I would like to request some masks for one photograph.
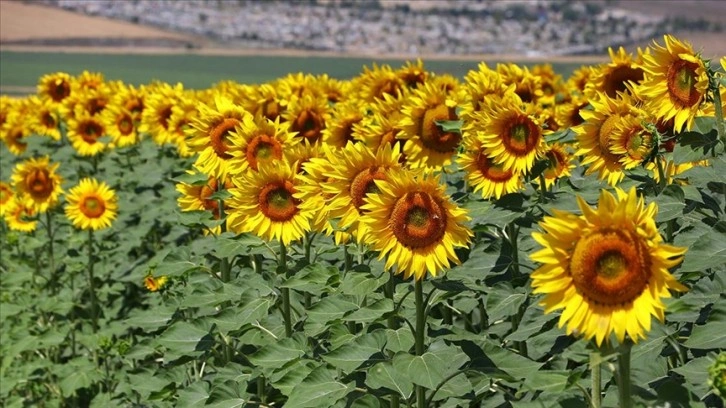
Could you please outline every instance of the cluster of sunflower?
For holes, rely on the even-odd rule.
[[[421,60],[398,68],[374,65],[349,81],[336,80],[325,75],[292,74],[266,84],[250,85],[224,81],[207,90],[195,91],[159,82],[138,88],[85,72],[76,78],[60,73],[42,77],[36,96],[21,100],[2,99],[0,107],[0,137],[15,155],[26,149],[22,139],[33,132],[59,140],[62,128],[80,156],[89,156],[138,143],[145,134],[158,144],[174,144],[180,156],[197,157],[188,177],[196,181],[177,183],[182,211],[206,211],[227,221],[209,232],[250,233],[288,245],[312,232],[333,235],[337,244],[355,242],[379,252],[390,270],[420,280],[428,273],[435,275],[458,261],[455,248],[468,246],[473,233],[465,225],[469,217],[448,195],[440,176],[461,169],[470,187],[486,200],[522,190],[529,181],[544,189],[552,188],[559,179],[569,175],[577,156],[587,171],[615,186],[623,179],[625,171],[641,165],[670,180],[692,164],[677,166],[653,153],[669,149],[679,133],[692,127],[696,116],[713,115],[714,105],[706,102],[709,85],[708,67],[689,45],[667,35],[664,43],[631,55],[623,49],[610,51],[611,63],[580,68],[566,81],[547,64],[528,68],[512,64],[480,65],[462,80],[426,71]],[[644,210],[632,193],[623,193],[618,200],[604,194],[600,205],[611,210],[623,204],[636,221],[614,220],[635,232],[621,235],[604,231],[600,218],[582,204],[583,218],[560,214],[542,224],[547,233],[537,239],[549,252],[534,256],[546,265],[533,274],[538,291],[548,294],[548,309],[580,307],[563,293],[581,289],[571,275],[566,286],[558,277],[573,262],[591,262],[578,258],[578,241],[562,228],[593,228],[593,241],[605,240],[603,254],[627,248],[635,251],[603,264],[613,272],[648,252],[657,281],[659,297],[678,284],[664,277],[678,251],[643,243],[640,230],[657,231],[637,224],[652,222],[653,209]],[[27,164],[15,171],[13,187],[33,197],[35,179],[45,182],[35,196],[49,202],[60,194],[60,183],[45,160],[43,176],[30,176]],[[577,314],[570,329],[595,334],[595,318]],[[646,323],[640,314],[627,333],[636,338]],[[646,279],[625,302],[633,302],[652,281]],[[660,305],[650,312],[662,317]],[[99,192],[103,204],[112,201]],[[568,128],[576,137],[566,138]],[[562,314],[565,323],[572,313]]]

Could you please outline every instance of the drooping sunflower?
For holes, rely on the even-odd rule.
[[[139,141],[139,137],[137,129],[137,123],[134,119],[133,113],[121,105],[110,105],[100,114],[100,119],[107,133],[112,139],[112,141],[116,147],[123,147],[133,145]]]
[[[106,135],[106,129],[99,117],[92,116],[87,112],[81,109],[77,109],[74,117],[68,119],[68,131],[67,136],[75,150],[82,156],[94,156],[100,153],[106,148],[106,144],[99,140],[102,136]]]
[[[663,120],[674,118],[674,132],[680,132],[684,127],[690,130],[702,104],[705,100],[709,81],[704,62],[693,50],[692,46],[686,42],[682,42],[670,35],[664,35],[665,48],[654,42],[652,54],[643,55],[644,62],[642,68],[645,72],[644,79],[638,87],[638,93],[645,97],[645,109]]]
[[[51,74],[47,74],[41,77],[38,84],[38,96],[51,102],[56,105],[62,104],[65,99],[71,95],[72,89],[72,84],[73,80],[69,74],[61,72]]]
[[[108,186],[105,182],[100,182],[93,178],[85,178],[80,180],[79,184],[70,189],[66,197],[67,203],[65,207],[65,212],[66,216],[76,228],[87,230],[98,230],[110,227],[117,214],[117,197],[115,191]]]
[[[15,195],[5,206],[3,215],[6,223],[11,230],[25,232],[31,232],[36,229],[38,222],[36,217],[37,213],[31,203]]]
[[[443,121],[456,121],[458,117],[455,108],[456,102],[448,97],[447,91],[443,88],[438,88],[429,82],[412,91],[404,103],[400,125],[402,131],[399,137],[406,140],[403,151],[407,158],[407,163],[413,168],[429,168],[438,169],[451,163],[452,157],[457,151],[461,143],[462,137],[458,131],[446,131],[436,122]]]
[[[482,114],[481,125],[478,131],[487,156],[493,159],[495,163],[502,164],[503,170],[509,170],[521,174],[528,172],[532,167],[537,158],[541,157],[546,148],[543,126],[539,117],[540,113],[534,104],[522,104],[517,97],[502,99],[498,102],[490,101],[489,105],[490,109]]]
[[[434,276],[448,268],[452,262],[456,264],[461,263],[453,249],[467,246],[473,233],[463,224],[469,220],[465,210],[455,205],[445,193],[445,186],[440,183],[438,177],[426,172],[419,172],[417,177],[412,171],[402,170],[390,174],[387,180],[376,181],[380,192],[367,195],[363,206],[364,214],[360,221],[376,234],[367,234],[367,242],[371,248],[380,252],[379,259],[386,258],[385,269],[396,267],[396,273],[403,273],[405,279],[413,275],[416,280],[422,280],[427,272]]]
[[[233,146],[230,141],[231,136],[236,127],[243,122],[244,118],[251,115],[241,107],[233,104],[230,100],[222,96],[216,96],[214,106],[199,104],[199,115],[193,122],[187,140],[190,147],[194,150],[200,152],[199,156],[196,161],[196,165],[203,173],[224,179],[229,172],[229,161],[232,157],[230,150]]]
[[[248,114],[230,135],[230,142],[233,147],[229,161],[229,173],[235,175],[242,175],[250,169],[257,171],[259,163],[283,159],[283,152],[289,146],[298,142],[290,131],[288,123],[280,123],[279,116],[274,122],[263,116],[252,117]]]
[[[564,309],[559,320],[559,327],[566,326],[567,335],[575,333],[589,339],[595,338],[598,345],[608,341],[612,332],[622,344],[626,334],[635,342],[644,337],[651,327],[651,315],[663,321],[665,306],[661,299],[670,297],[669,289],[680,291],[687,290],[667,270],[679,264],[686,249],[672,246],[663,242],[654,220],[658,210],[655,202],[645,206],[643,198],[638,197],[634,187],[627,193],[617,188],[617,198],[605,190],[600,193],[598,208],[592,208],[578,195],[578,204],[584,215],[579,216],[566,212],[554,211],[553,216],[546,216],[540,224],[545,233],[536,232],[531,235],[543,248],[532,254],[531,258],[542,265],[531,274],[534,292],[546,295],[542,301],[546,314],[558,309]]]
[[[362,208],[366,196],[379,190],[374,180],[386,180],[390,172],[400,168],[399,159],[400,151],[397,145],[392,148],[390,144],[375,152],[362,144],[350,143],[340,151],[329,149],[327,155],[332,171],[327,174],[328,180],[322,187],[324,193],[331,196],[328,202],[329,215],[334,218],[339,218],[338,227],[351,233],[359,242],[363,241],[368,230],[359,221],[364,212]]]
[[[0,181],[0,216],[2,216],[6,210],[6,207],[15,196],[14,190],[12,189],[11,185],[5,182]]]
[[[593,68],[593,74],[585,90],[585,94],[589,97],[596,97],[596,93],[603,93],[611,98],[618,98],[620,94],[629,93],[628,84],[635,85],[642,81],[644,74],[643,68],[641,68],[643,52],[638,48],[638,56],[636,59],[621,46],[616,52],[611,47],[608,50],[611,62]]]
[[[56,171],[61,163],[51,164],[48,156],[29,159],[21,163],[16,166],[11,177],[14,187],[20,197],[31,202],[35,210],[40,213],[43,213],[57,204],[59,197],[62,192],[61,186],[63,179]]]
[[[464,151],[458,155],[456,160],[461,167],[469,184],[473,187],[475,193],[481,191],[482,197],[486,199],[493,197],[497,199],[504,195],[523,190],[522,175],[511,170],[504,170],[502,165],[497,163],[491,158],[486,155],[481,141],[475,136],[465,138]]]
[[[330,116],[327,98],[306,94],[301,97],[294,97],[288,102],[287,109],[282,115],[283,119],[290,124],[290,130],[296,133],[296,138],[307,140],[312,143],[318,143],[322,138],[323,133]]]
[[[229,228],[237,233],[250,232],[266,240],[277,240],[287,245],[294,241],[301,239],[310,228],[310,220],[314,214],[312,209],[301,208],[299,200],[294,197],[297,191],[294,169],[296,166],[285,161],[275,161],[260,164],[257,172],[247,172],[244,176],[234,180],[235,187],[228,190],[233,196],[227,200],[230,207],[227,211]]]

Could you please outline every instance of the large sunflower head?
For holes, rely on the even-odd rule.
[[[132,85],[125,85],[119,89],[112,99],[112,105],[123,107],[130,112],[134,121],[137,125],[141,120],[146,104],[145,100],[147,89],[143,86],[137,88]]]
[[[402,118],[399,124],[402,131],[399,137],[406,140],[404,148],[408,164],[413,168],[430,168],[437,169],[451,163],[452,156],[458,151],[462,138],[461,133],[457,131],[446,130],[437,122],[446,121],[454,121],[458,119],[454,102],[448,99],[447,91],[430,83],[427,83],[415,90],[407,97],[403,107]]]
[[[460,106],[461,111],[459,116],[466,121],[475,112],[487,109],[488,101],[493,98],[498,99],[504,96],[506,92],[514,92],[516,85],[513,84],[508,86],[502,82],[502,78],[496,71],[489,68],[483,61],[478,66],[477,70],[471,70],[466,74],[464,84],[460,87],[459,98],[462,102]]]
[[[77,88],[81,90],[95,90],[101,88],[105,83],[105,79],[103,74],[101,73],[84,70],[81,74],[74,78],[73,77],[72,86]]]
[[[266,240],[277,240],[286,245],[303,237],[305,233],[311,229],[310,224],[314,211],[308,207],[302,209],[300,200],[295,198],[297,181],[294,171],[295,165],[282,161],[261,163],[257,172],[248,172],[240,178],[234,180],[235,187],[229,190],[232,196],[228,201],[228,225],[231,230],[239,233],[250,232]]]
[[[37,212],[43,213],[57,204],[59,197],[62,192],[61,186],[63,179],[56,171],[60,164],[58,163],[51,164],[48,156],[32,158],[21,163],[16,166],[11,177],[14,187],[20,196],[32,203]]]
[[[65,213],[67,217],[76,228],[87,230],[98,230],[110,227],[117,214],[117,197],[115,192],[105,183],[92,178],[85,178],[80,181],[78,185],[70,189],[66,197]]]
[[[533,75],[527,67],[523,67],[511,63],[507,64],[498,64],[496,68],[497,73],[501,76],[502,81],[506,86],[515,85],[515,92],[524,103],[537,103],[540,98],[544,95],[542,88],[543,85],[542,80],[539,76]]]
[[[589,65],[584,65],[579,68],[575,69],[567,80],[566,85],[569,94],[583,94],[588,85],[592,80],[596,73],[594,68]]]
[[[644,71],[640,66],[642,59],[642,51],[638,49],[638,56],[637,60],[622,47],[615,51],[609,47],[609,54],[612,62],[594,68],[594,74],[591,79],[585,92],[590,97],[595,97],[597,93],[603,93],[611,98],[616,98],[623,93],[629,93],[630,89],[626,85],[634,85],[638,83],[643,79]]]
[[[319,94],[325,96],[329,103],[337,103],[346,100],[350,97],[350,81],[344,81],[332,78],[327,74],[323,74],[315,77],[315,86]]]
[[[614,130],[613,128],[610,144],[610,151],[614,154],[620,156],[620,161],[625,169],[632,169],[642,164],[648,157],[655,147],[654,144],[658,140],[655,127],[647,125],[648,121],[647,117],[639,115],[626,115],[616,123]]]
[[[422,61],[419,57],[416,62],[406,61],[404,65],[395,72],[408,88],[416,88],[420,85],[426,82],[427,78],[429,75],[425,69]]]
[[[330,119],[322,133],[322,139],[323,143],[338,148],[342,148],[349,142],[360,140],[359,134],[361,122],[366,115],[367,107],[355,98],[344,102],[336,103],[333,107],[331,111]]]
[[[283,119],[289,123],[291,131],[296,133],[297,138],[306,140],[312,143],[317,143],[322,139],[323,133],[330,116],[327,99],[322,97],[307,94],[301,97],[293,97],[288,104],[287,109],[283,115]]]
[[[372,68],[364,67],[362,73],[353,80],[353,88],[357,90],[360,99],[367,103],[371,103],[378,99],[383,98],[385,94],[396,97],[406,89],[406,82],[388,65],[379,66],[374,63]]]
[[[635,342],[650,331],[652,315],[663,321],[665,306],[660,298],[670,297],[669,290],[686,290],[670,273],[669,269],[679,264],[686,249],[664,244],[654,220],[658,209],[655,203],[645,206],[643,198],[638,197],[634,187],[628,193],[617,189],[617,198],[603,189],[596,209],[591,207],[578,196],[578,203],[583,215],[579,216],[566,212],[555,211],[553,216],[547,216],[540,224],[545,233],[534,232],[532,237],[544,247],[531,255],[532,260],[543,264],[531,274],[534,291],[545,295],[542,301],[546,314],[558,309],[564,309],[559,320],[560,327],[566,325],[567,334],[575,333],[589,339],[594,338],[599,346],[614,332],[619,342],[623,342],[626,334]]]
[[[2,140],[12,154],[18,156],[25,152],[28,146],[25,138],[31,133],[28,124],[24,119],[24,115],[13,112],[7,119],[2,129]]]
[[[553,105],[558,94],[567,92],[561,76],[556,74],[552,65],[550,64],[539,64],[534,66],[533,66],[531,71],[532,75],[539,77],[541,83],[540,88],[542,92],[542,96],[537,101],[537,103],[543,106],[549,106]]]
[[[508,98],[495,102],[489,102],[490,109],[481,118],[479,132],[486,156],[491,158],[505,170],[509,170],[521,174],[528,172],[532,167],[537,158],[541,157],[546,147],[539,109],[534,104],[523,104],[516,98]]]
[[[568,101],[555,105],[555,119],[556,125],[560,128],[570,128],[581,124],[585,121],[580,113],[581,111],[590,108],[589,99],[584,96],[579,94],[574,94]]]
[[[31,232],[35,230],[38,224],[36,211],[33,204],[26,200],[16,196],[13,197],[4,205],[3,216],[8,226],[11,230],[25,232]]]
[[[645,98],[645,108],[656,116],[665,120],[674,118],[674,131],[679,132],[684,128],[691,129],[693,121],[706,97],[709,81],[705,64],[699,55],[694,52],[690,44],[680,41],[671,35],[664,35],[665,48],[654,42],[652,54],[643,55],[644,62],[642,68],[645,72],[644,79],[638,87],[638,93]]]
[[[175,137],[169,125],[169,122],[173,113],[173,108],[179,101],[183,99],[184,91],[182,83],[178,83],[174,86],[166,83],[155,82],[146,89],[147,93],[144,99],[144,106],[141,112],[141,123],[138,128],[139,132],[151,136],[156,143],[160,145],[167,143]]]
[[[49,137],[57,141],[61,140],[60,124],[66,111],[62,105],[55,105],[49,100],[36,97],[31,97],[28,102],[31,115],[28,119],[28,126],[33,133]]]
[[[495,161],[484,152],[484,148],[480,139],[475,136],[466,137],[464,145],[464,151],[458,155],[456,160],[464,172],[468,182],[473,188],[475,193],[481,191],[482,197],[486,199],[493,197],[497,199],[504,195],[522,190],[523,186],[522,179],[522,175],[511,170],[504,170],[502,164],[495,163]]]
[[[107,133],[111,138],[115,146],[120,147],[130,146],[137,143],[139,139],[136,124],[133,113],[121,105],[109,105],[101,114],[100,119]]]
[[[195,154],[188,144],[187,133],[191,131],[193,122],[198,114],[196,107],[196,100],[189,98],[182,98],[172,109],[172,114],[169,119],[168,124],[168,130],[171,136],[170,142],[176,146],[178,154],[182,157],[189,157]]]
[[[385,268],[390,269],[396,266],[396,273],[403,273],[406,279],[413,275],[416,280],[422,280],[427,272],[434,276],[448,268],[452,262],[456,264],[460,263],[454,249],[467,246],[473,233],[463,224],[469,220],[466,211],[455,205],[446,194],[444,185],[440,184],[438,177],[427,173],[419,172],[417,176],[406,170],[390,173],[389,179],[376,182],[379,192],[368,195],[362,208],[364,213],[360,221],[376,234],[368,234],[366,238],[368,244],[375,250],[380,251],[380,259],[386,258]]]
[[[99,117],[93,116],[81,109],[77,109],[74,117],[68,119],[68,125],[67,136],[75,150],[82,156],[94,156],[100,153],[106,148],[106,144],[99,140],[103,136],[107,134],[105,126]]]
[[[362,208],[366,196],[379,191],[375,180],[386,180],[390,172],[401,167],[399,161],[400,151],[398,146],[387,145],[375,152],[362,144],[349,143],[346,147],[339,151],[329,150],[327,156],[331,164],[331,171],[327,173],[328,179],[323,185],[323,191],[331,197],[328,203],[330,217],[341,219],[338,224],[340,229],[346,229],[354,235],[359,242],[363,240],[367,230],[364,225],[359,224],[360,217],[364,212]]]
[[[274,121],[262,116],[247,115],[231,134],[230,142],[234,147],[231,152],[232,157],[229,161],[230,174],[241,175],[249,169],[257,171],[260,163],[274,161],[283,159],[283,153],[287,147],[297,141],[289,130],[288,123],[280,123],[279,118]]]
[[[46,99],[57,105],[61,104],[67,98],[71,95],[72,89],[72,84],[73,80],[69,74],[62,72],[57,72],[52,74],[48,74],[41,77],[38,84],[38,94],[42,99]]]
[[[252,115],[240,106],[234,104],[224,96],[216,96],[214,106],[199,104],[199,115],[192,124],[189,134],[188,143],[191,148],[200,152],[196,165],[206,174],[225,179],[229,171],[229,160],[233,157],[230,151],[233,147],[231,138],[235,128],[243,122],[244,118]]]

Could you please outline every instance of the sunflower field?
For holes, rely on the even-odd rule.
[[[38,80],[37,94],[22,98],[0,97],[0,317],[0,404],[9,407],[516,407],[723,407],[726,390],[726,133],[726,58],[705,61],[690,45],[669,35],[636,53],[610,49],[610,62],[578,69],[564,79],[548,65],[481,64],[462,78],[427,71],[422,61],[366,67],[351,80],[295,72],[264,84],[219,83],[201,91],[159,81],[141,86],[106,80],[101,73],[49,73]]]

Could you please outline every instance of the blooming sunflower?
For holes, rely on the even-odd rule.
[[[540,113],[535,105],[518,103],[517,98],[506,98],[497,102],[490,101],[489,105],[490,109],[482,117],[479,134],[487,156],[491,158],[505,170],[511,170],[516,173],[522,174],[528,172],[534,164],[535,160],[543,154],[546,148],[544,140],[544,130],[539,117]]]
[[[192,123],[197,116],[196,103],[189,98],[182,98],[172,109],[172,114],[168,121],[168,131],[171,137],[171,143],[176,145],[177,151],[180,157],[190,157],[194,155],[194,151],[189,147],[186,134],[192,129]]]
[[[686,249],[664,244],[655,223],[657,208],[655,202],[645,207],[643,198],[637,196],[635,187],[627,193],[616,188],[618,198],[603,190],[600,195],[597,209],[592,208],[578,196],[578,203],[583,216],[555,210],[553,216],[546,216],[540,224],[546,233],[533,232],[533,238],[544,247],[531,255],[532,260],[543,264],[531,274],[533,293],[541,293],[545,295],[541,303],[547,314],[557,309],[564,309],[559,320],[559,327],[567,325],[566,334],[575,333],[589,339],[595,338],[598,345],[608,341],[612,332],[622,344],[626,334],[636,343],[651,328],[651,314],[663,321],[665,306],[660,299],[670,297],[669,289],[681,291],[686,290],[667,270],[679,264]]]
[[[37,97],[31,97],[29,100],[29,110],[32,114],[28,120],[28,124],[30,131],[36,134],[46,136],[58,141],[61,139],[60,124],[63,115],[60,113],[66,111],[60,106],[53,106],[51,102]]]
[[[155,277],[149,273],[144,279],[144,285],[150,292],[154,292],[158,291],[164,287],[168,282],[168,277],[164,275],[163,276]]]
[[[144,101],[144,107],[141,113],[141,123],[138,128],[138,132],[150,135],[155,142],[160,145],[167,143],[175,137],[169,128],[169,121],[173,112],[173,108],[184,95],[183,85],[178,82],[175,86],[165,83],[153,83],[147,90],[147,95]]]
[[[386,94],[396,97],[406,89],[404,80],[388,65],[379,66],[374,63],[372,68],[364,66],[363,71],[358,77],[354,78],[352,88],[357,90],[358,98],[368,103],[372,103],[381,98]]]
[[[37,212],[43,213],[57,204],[59,197],[62,192],[61,184],[63,180],[61,176],[56,173],[59,163],[50,164],[49,156],[32,158],[17,165],[11,177],[13,185],[19,196],[31,203]]]
[[[595,70],[592,66],[584,65],[579,68],[574,70],[569,78],[567,79],[566,86],[569,91],[569,94],[583,94],[585,90],[595,74]]]
[[[0,181],[0,216],[2,216],[6,210],[7,206],[10,202],[15,196],[14,190],[12,189],[10,184]]]
[[[106,129],[99,117],[92,116],[87,112],[81,109],[77,109],[74,117],[68,119],[68,125],[67,136],[75,150],[82,156],[94,156],[100,153],[106,148],[106,144],[98,139],[106,134]]]
[[[257,171],[259,163],[268,161],[281,160],[286,147],[298,141],[289,130],[289,123],[280,123],[279,118],[272,121],[263,116],[252,117],[248,114],[230,135],[230,143],[235,148],[230,151],[232,156],[229,160],[229,170],[231,174],[240,175],[250,169]]]
[[[257,116],[263,116],[273,121],[282,116],[287,108],[287,101],[282,98],[274,85],[270,84],[263,84],[258,86],[247,86],[245,93],[246,97],[240,103],[246,110]]]
[[[266,240],[276,239],[286,245],[303,237],[306,232],[310,230],[310,220],[314,214],[312,209],[300,208],[300,201],[294,197],[297,190],[294,170],[296,166],[284,161],[261,163],[257,172],[249,172],[238,179],[234,179],[235,187],[228,190],[232,195],[228,202],[230,208],[227,212],[229,229],[238,233],[251,232]]]
[[[117,197],[115,191],[110,188],[105,182],[100,182],[92,178],[85,178],[80,180],[79,184],[70,189],[66,197],[67,203],[65,207],[65,212],[66,216],[76,228],[87,230],[98,230],[110,227],[117,214]]]
[[[585,121],[580,112],[582,110],[588,109],[590,100],[582,95],[576,94],[571,97],[568,101],[555,105],[555,120],[558,127],[563,128],[570,128],[581,124]]]
[[[218,191],[220,187],[227,190],[233,187],[232,179],[227,177],[222,187],[220,186],[217,177],[209,176],[205,184],[199,184],[177,183],[176,190],[181,194],[177,200],[178,204],[182,212],[191,211],[211,211],[213,218],[219,221],[221,214],[219,208],[219,200],[208,198],[213,194]],[[216,236],[221,232],[221,226],[216,226],[209,231]],[[198,171],[187,171],[188,174],[196,174],[201,173]],[[227,208],[226,202],[223,208]]]
[[[329,103],[335,103],[345,101],[349,96],[350,81],[342,81],[328,76],[328,74],[323,74],[315,77],[315,86],[318,91],[318,93],[326,97]]]
[[[538,76],[533,75],[527,67],[521,67],[515,64],[510,63],[508,64],[497,64],[496,71],[500,75],[502,82],[505,86],[514,85],[515,89],[514,91],[524,103],[537,103],[540,98],[544,95],[542,88],[543,84],[542,79]]]
[[[326,157],[314,157],[302,165],[302,171],[295,175],[298,181],[296,188],[297,192],[294,194],[294,198],[300,201],[300,207],[304,209],[311,209],[314,215],[311,219],[311,229],[329,236],[336,231],[330,220],[328,204],[334,195],[324,192],[322,186],[331,179],[326,175],[334,170],[331,163]],[[341,244],[345,242],[338,242],[338,234],[336,233],[336,244]]]
[[[624,169],[632,169],[642,164],[644,160],[648,158],[653,149],[656,138],[654,127],[645,125],[649,121],[643,116],[627,115],[617,122],[612,132],[610,144],[610,151],[614,154],[619,156]]]
[[[454,131],[446,131],[436,122],[443,121],[454,121],[458,119],[455,108],[455,102],[447,98],[447,91],[443,88],[439,88],[430,83],[426,83],[413,91],[406,99],[404,103],[400,125],[402,131],[399,137],[406,140],[403,151],[406,155],[408,164],[413,168],[438,168],[450,164],[452,157],[457,151],[462,139],[461,133]]]
[[[374,180],[386,180],[391,171],[400,168],[399,159],[400,151],[397,145],[392,148],[389,143],[375,153],[363,144],[350,143],[340,151],[329,150],[327,155],[332,171],[327,173],[328,181],[322,185],[323,192],[332,197],[328,202],[330,217],[339,218],[338,227],[343,230],[348,230],[359,242],[363,242],[367,229],[359,221],[364,212],[362,208],[366,196],[379,190]]]
[[[478,66],[477,70],[471,70],[466,74],[464,83],[460,88],[459,93],[459,97],[462,101],[460,108],[461,109],[460,116],[466,122],[473,113],[487,108],[487,103],[490,98],[502,98],[507,91],[513,93],[517,86],[513,84],[508,86],[503,83],[501,77],[496,71],[489,68],[483,61]]]
[[[367,107],[358,100],[353,99],[345,102],[336,103],[331,112],[330,119],[322,133],[322,140],[325,144],[339,148],[343,148],[349,141],[361,140],[358,134],[360,133],[360,125],[366,114]]]
[[[572,162],[573,155],[568,152],[565,146],[558,143],[553,143],[548,146],[544,156],[548,161],[548,167],[542,172],[545,182],[545,187],[548,189],[560,178],[572,175],[571,171],[575,166]]]
[[[44,99],[50,100],[53,104],[58,105],[62,103],[65,99],[71,95],[72,89],[72,84],[73,80],[69,74],[62,72],[56,72],[58,73],[49,74],[42,76],[39,81],[37,88],[38,96]]]
[[[690,44],[680,41],[671,35],[664,35],[665,48],[655,43],[653,54],[642,55],[644,62],[642,67],[645,72],[644,79],[638,87],[638,92],[645,97],[645,109],[664,120],[674,118],[674,132],[680,132],[683,128],[690,129],[702,103],[705,101],[709,83],[707,71],[704,62],[693,50]]]
[[[417,178],[413,172],[402,170],[395,172],[391,172],[387,180],[375,182],[380,192],[367,195],[363,206],[364,214],[361,219],[374,234],[367,234],[367,243],[375,250],[380,252],[379,259],[386,257],[385,268],[390,269],[396,266],[396,273],[403,273],[405,279],[413,275],[416,280],[422,280],[427,273],[435,276],[453,263],[460,264],[454,248],[467,246],[473,233],[463,224],[469,220],[465,210],[455,205],[445,193],[445,186],[441,184],[437,176],[421,172]]]
[[[134,114],[122,105],[110,105],[100,114],[100,119],[107,133],[112,139],[112,141],[116,147],[123,147],[132,145],[137,143],[139,139],[136,125],[137,123],[134,119]]]
[[[420,85],[426,82],[428,75],[429,75],[425,69],[422,61],[419,57],[416,62],[406,61],[404,65],[395,72],[408,88],[416,88]]]
[[[286,110],[282,115],[283,119],[290,124],[290,130],[296,133],[296,137],[307,140],[312,143],[316,143],[321,139],[328,120],[330,116],[327,99],[323,97],[306,94],[301,97],[294,97],[290,100]]]
[[[551,64],[539,64],[532,67],[531,74],[540,78],[540,87],[542,95],[537,101],[537,103],[543,106],[548,106],[553,105],[558,94],[564,93],[565,89],[561,76],[556,74]]]
[[[35,230],[38,222],[36,218],[37,213],[31,203],[15,195],[4,207],[4,212],[3,214],[5,221],[10,229],[15,231],[30,232]]]
[[[473,188],[475,193],[481,191],[482,197],[486,199],[493,197],[497,199],[504,195],[522,190],[523,186],[522,179],[522,175],[511,170],[504,170],[501,164],[497,164],[492,158],[488,157],[484,151],[481,140],[474,136],[465,138],[464,147],[464,152],[458,155],[456,160],[464,172],[468,182]]]
[[[142,118],[143,112],[146,106],[145,99],[147,90],[145,86],[137,88],[132,85],[124,85],[112,98],[111,105],[119,106],[125,109],[131,113],[134,123],[138,126]]]
[[[636,59],[621,46],[616,52],[611,48],[607,49],[612,62],[593,68],[593,74],[585,90],[585,94],[589,97],[595,97],[597,93],[603,93],[612,98],[617,98],[620,94],[629,92],[628,84],[634,85],[638,83],[643,79],[644,73],[641,67],[643,52],[638,48],[638,58]]]
[[[214,106],[199,104],[199,115],[193,122],[187,140],[189,146],[194,150],[200,152],[196,164],[203,173],[224,179],[230,170],[229,161],[232,157],[230,150],[232,146],[230,141],[231,135],[237,126],[243,122],[244,118],[251,115],[241,107],[233,104],[228,98],[218,95],[215,99]]]

